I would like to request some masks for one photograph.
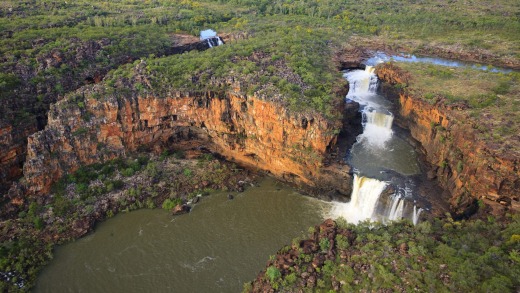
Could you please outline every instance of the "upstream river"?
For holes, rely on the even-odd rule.
[[[250,187],[244,193],[234,194],[234,200],[229,200],[226,193],[216,193],[202,199],[188,215],[172,216],[166,211],[159,209],[149,210],[145,209],[119,215],[98,225],[92,234],[57,249],[53,260],[39,278],[35,292],[241,292],[244,283],[253,280],[264,267],[269,256],[285,245],[290,244],[293,238],[306,235],[309,227],[321,223],[326,205],[320,201],[299,194],[290,188],[267,177],[256,187]]]

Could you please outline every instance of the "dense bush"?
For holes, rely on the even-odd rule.
[[[298,257],[289,268],[284,267],[282,275],[276,274],[277,264],[270,263],[265,272],[266,279],[272,287],[284,292],[293,292],[311,290],[324,291],[341,286],[341,292],[380,291],[392,291],[407,292],[411,291],[460,292],[512,292],[520,288],[520,215],[515,215],[507,220],[508,224],[496,222],[491,216],[487,221],[478,220],[457,222],[449,218],[422,222],[415,227],[407,222],[394,222],[389,225],[365,222],[356,225],[348,224],[340,220],[336,232],[336,243],[331,247],[332,251],[323,251],[323,247],[315,253],[305,253],[300,249],[297,253]],[[309,272],[318,274],[316,283],[305,283],[302,276],[309,276]],[[320,264],[314,260],[331,256],[335,257]],[[279,254],[288,253],[289,248],[280,250]],[[321,238],[319,242],[321,247],[327,238]],[[283,257],[275,257],[271,259],[283,259]],[[244,288],[250,290],[251,284]],[[349,235],[350,241],[343,235]],[[293,248],[298,241],[293,241]]]

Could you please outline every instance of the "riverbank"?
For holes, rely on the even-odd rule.
[[[232,163],[217,159],[210,153],[201,151],[196,142],[192,142],[191,148],[168,151],[158,154],[143,154],[82,168],[54,185],[51,193],[47,197],[29,198],[13,202],[11,206],[3,210],[0,225],[1,252],[4,260],[2,275],[1,289],[9,291],[27,291],[32,287],[42,267],[51,260],[54,245],[68,242],[88,234],[96,224],[119,213],[142,208],[162,208],[172,211],[189,211],[189,203],[215,190],[226,190],[232,193],[240,192],[256,183],[259,175],[253,171],[239,167]]]
[[[503,67],[515,70],[520,70],[520,60],[515,55],[515,51],[510,48],[504,51],[498,50],[489,50],[478,47],[465,45],[459,43],[436,41],[438,42],[428,42],[421,40],[408,39],[404,40],[395,40],[381,36],[352,36],[339,53],[338,59],[343,61],[343,67],[355,67],[364,60],[373,57],[375,52],[384,52],[389,55],[418,55],[426,57],[442,58],[457,61],[462,61],[489,66]]]
[[[290,292],[332,290],[336,292],[356,292],[365,290],[381,292],[438,291],[463,292],[513,292],[520,287],[520,278],[518,252],[520,245],[518,234],[520,230],[520,217],[516,215],[501,223],[491,218],[484,221],[454,221],[450,218],[426,221],[414,226],[407,222],[397,222],[387,225],[365,222],[355,225],[340,221],[327,220],[311,229],[308,238],[297,239],[277,252],[268,262],[265,268],[252,283],[245,283],[243,292]]]
[[[161,209],[144,209],[120,214],[96,226],[95,231],[73,242],[57,247],[52,261],[39,276],[33,292],[79,291],[96,292],[102,291],[135,293],[144,291],[165,292],[240,292],[244,283],[254,278],[271,254],[294,238],[304,236],[308,228],[323,221],[323,214],[329,205],[311,197],[303,196],[295,190],[269,176],[260,178],[243,192],[212,192],[209,196],[201,197],[188,214],[172,217],[168,212]]]

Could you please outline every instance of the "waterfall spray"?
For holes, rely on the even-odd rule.
[[[353,189],[350,202],[346,203],[337,203],[331,212],[331,216],[335,218],[341,217],[345,218],[348,222],[355,223],[372,218],[380,195],[384,190],[388,183],[379,180],[361,176],[354,174]]]

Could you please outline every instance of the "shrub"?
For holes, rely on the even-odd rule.
[[[185,158],[185,154],[184,151],[180,150],[178,151],[177,151],[173,153],[173,157],[177,159],[183,159]]]
[[[328,251],[330,247],[330,241],[326,238],[321,238],[319,243],[320,247],[321,250],[324,251]]]
[[[146,174],[151,177],[156,177],[158,175],[159,171],[155,162],[148,162],[145,169]]]
[[[192,173],[192,170],[191,170],[187,168],[186,167],[183,171],[183,174],[187,177],[191,177]]]
[[[177,198],[175,199],[167,199],[163,202],[162,207],[163,209],[167,210],[171,210],[176,206],[179,204],[181,204],[181,200]]]
[[[281,273],[279,269],[273,266],[271,266],[267,268],[266,273],[267,278],[268,276],[269,281],[273,283],[277,281],[281,277]]]
[[[461,173],[463,169],[463,162],[459,160],[456,167],[458,173]]]
[[[33,221],[34,225],[37,230],[42,230],[44,226],[44,222],[42,218],[38,217],[35,217]]]
[[[146,202],[146,206],[148,209],[152,209],[156,208],[154,201],[150,198],[148,198]]]
[[[344,249],[342,250],[348,249],[350,245],[347,238],[345,236],[341,235],[337,235],[336,238],[336,244],[339,249]]]
[[[160,156],[160,160],[163,160],[169,156],[170,154],[168,150],[164,150],[161,154]]]
[[[114,188],[115,189],[119,189],[123,187],[124,186],[124,182],[121,180],[116,180],[112,181],[109,181],[113,184]]]
[[[135,172],[133,168],[127,168],[123,170],[122,169],[121,173],[123,176],[128,177],[133,176]]]

